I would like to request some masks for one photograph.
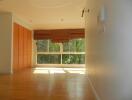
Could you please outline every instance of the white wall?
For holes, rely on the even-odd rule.
[[[87,0],[87,8],[90,8],[90,14],[86,13],[86,42],[87,52],[86,50],[87,59],[86,57],[87,63],[88,75],[98,95],[101,100],[132,100],[132,0]],[[97,21],[97,17],[99,13],[99,9],[100,9],[102,5],[105,5],[107,12],[107,18],[104,24]],[[105,27],[105,32],[103,32],[103,24]]]
[[[12,42],[11,36],[12,38],[12,14],[7,12],[0,12],[0,73],[10,73],[12,72],[11,67],[11,50],[12,44],[11,40]]]

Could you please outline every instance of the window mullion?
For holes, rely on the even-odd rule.
[[[63,49],[63,45],[64,44],[60,43],[60,48],[61,60],[61,65],[62,63],[62,57]]]
[[[48,53],[49,51],[49,39],[48,41]]]

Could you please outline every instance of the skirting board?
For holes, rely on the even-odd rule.
[[[88,76],[88,80],[90,84],[90,85],[95,96],[96,100],[101,100],[96,90],[91,81],[89,77]]]
[[[9,73],[9,75],[14,74],[12,72],[2,71],[0,71],[0,75],[4,75],[4,74],[8,75]]]

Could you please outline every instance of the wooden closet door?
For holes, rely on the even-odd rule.
[[[24,67],[25,69],[28,65],[28,61],[27,48],[27,35],[28,37],[27,33],[28,35],[27,30],[28,29],[24,28],[24,41],[23,39],[24,45],[23,51],[24,53]]]
[[[19,25],[19,69],[22,69],[24,65],[24,55],[23,57],[24,53],[24,42],[23,44],[24,40],[24,28],[23,27]]]
[[[16,71],[18,70],[19,64],[19,47],[18,49],[19,43],[19,25],[15,23],[14,24],[13,30],[14,28],[13,33],[13,49],[14,47],[13,52],[13,70]]]
[[[29,53],[30,57],[30,66],[29,66],[31,69],[32,65],[32,45],[33,41],[32,40],[33,38],[32,31],[29,31],[30,35],[30,41],[29,46],[30,44],[30,55]]]
[[[31,31],[26,28],[25,28],[18,24],[14,23],[14,27],[13,38],[13,67],[14,71],[20,70],[26,68],[30,67],[31,69],[32,65],[32,31]]]
[[[27,49],[28,57],[28,67],[31,67],[32,65],[32,33],[29,29],[28,32],[28,45]]]

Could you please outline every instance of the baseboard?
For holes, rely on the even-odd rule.
[[[1,72],[0,70],[0,75],[5,74],[10,74],[11,76],[12,72],[2,71]]]
[[[96,99],[97,100],[101,100],[95,88],[92,83],[92,82],[88,76],[88,80],[90,84],[91,88]]]

